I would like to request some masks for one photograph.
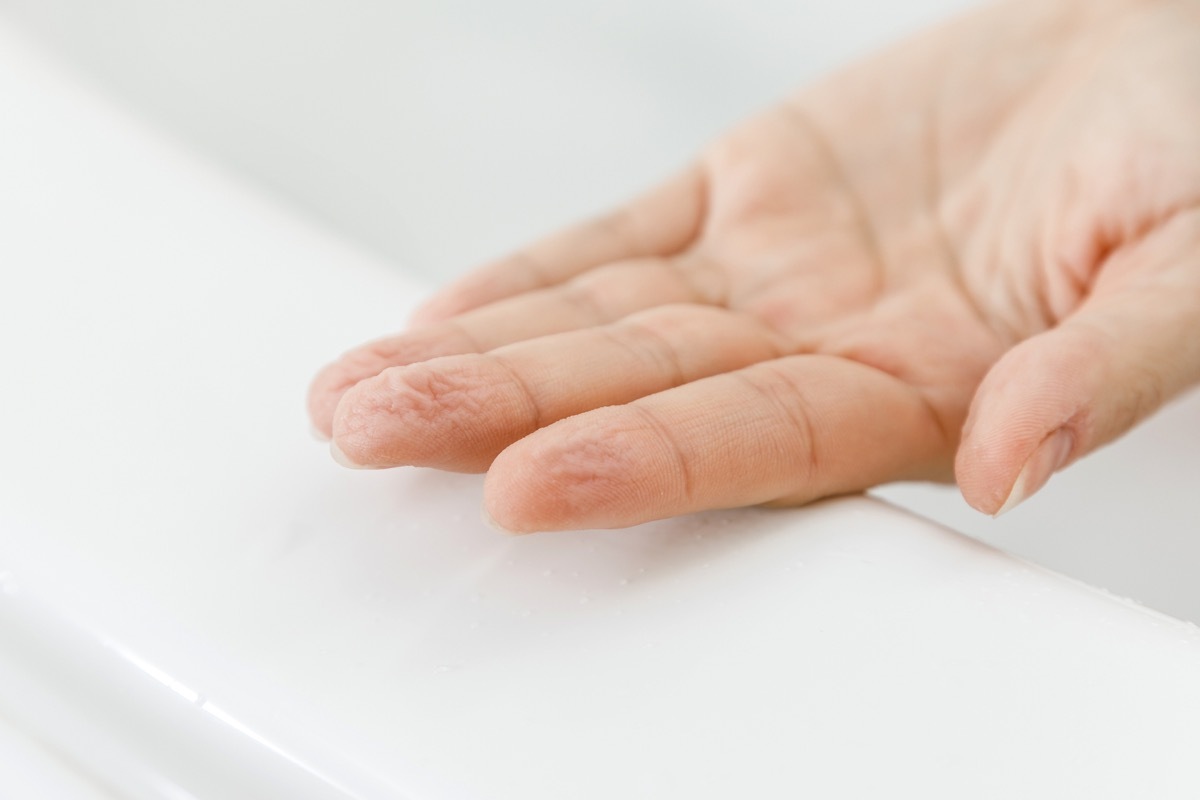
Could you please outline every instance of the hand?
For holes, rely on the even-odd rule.
[[[956,478],[969,503],[994,514],[1030,496],[1058,469],[1107,442],[1200,378],[1200,3],[1190,0],[1019,0],[976,11],[811,87],[718,141],[684,172],[609,215],[562,232],[462,279],[433,298],[406,333],[358,348],[321,372],[310,392],[315,427],[332,436],[336,455],[355,466],[419,465],[487,473],[484,505],[499,526],[514,531],[622,526],[697,510],[765,503],[802,503],[895,480]]]

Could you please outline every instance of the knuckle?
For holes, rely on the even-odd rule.
[[[641,361],[653,365],[660,374],[672,376],[672,385],[679,385],[687,381],[690,372],[687,367],[676,343],[679,334],[660,320],[651,319],[643,320],[625,319],[620,325],[614,326],[607,331],[608,336],[619,345],[637,356]]]
[[[626,324],[647,330],[656,334],[665,335],[683,331],[687,331],[718,320],[722,316],[719,310],[682,302],[661,305],[632,313],[622,321]]]
[[[785,447],[790,457],[783,460],[791,463],[798,480],[808,484],[822,474],[826,459],[822,451],[822,419],[790,376],[776,364],[760,364],[757,368],[746,370],[742,375],[746,384],[767,411],[779,424],[783,434],[779,445]]]
[[[587,318],[595,322],[608,319],[611,315],[602,299],[605,293],[600,283],[600,279],[592,276],[583,276],[573,279],[564,284],[557,291],[562,299],[574,307]]]
[[[637,220],[627,207],[619,207],[597,217],[594,224],[601,232],[610,234],[624,247],[636,250],[643,247],[643,235],[637,224]]]

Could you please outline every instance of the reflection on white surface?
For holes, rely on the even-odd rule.
[[[0,298],[0,359],[17,388],[0,393],[0,417],[10,421],[0,468],[0,570],[9,574],[0,601],[0,714],[90,778],[126,797],[458,798],[883,797],[913,786],[930,798],[1193,798],[1200,795],[1200,633],[1185,624],[1112,599],[869,499],[850,498],[792,512],[720,512],[617,531],[515,538],[497,535],[478,521],[479,479],[421,471],[342,471],[308,437],[300,398],[318,355],[395,325],[421,290],[344,244],[319,234],[95,101],[0,28],[0,105],[11,114],[0,171],[17,192],[0,193],[0,262],[25,267]]]
[[[31,739],[25,732],[15,729],[0,715],[0,774],[3,778],[3,798],[46,798],[54,800],[117,800],[113,796],[89,781],[47,750],[43,744]]]
[[[92,787],[96,794],[136,800],[183,800],[285,797],[297,800],[346,800],[350,798],[404,798],[412,796],[323,741],[320,728],[288,728],[286,714],[277,712],[267,734],[253,728],[129,646],[105,636],[95,611],[79,620],[56,613],[53,605],[18,587],[0,601],[0,716],[33,735],[42,745],[28,747],[53,764],[40,770],[55,780]],[[226,672],[218,656],[167,634],[174,660],[189,662],[192,671]],[[145,626],[130,639],[143,648],[149,640],[158,648],[164,644],[153,628],[162,624],[128,608],[122,616]],[[73,798],[76,794],[37,794],[26,797]],[[0,752],[3,762],[13,757],[12,746]],[[436,797],[454,797],[442,790]]]

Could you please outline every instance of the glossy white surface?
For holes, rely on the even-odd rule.
[[[1131,606],[866,498],[851,498],[796,512],[724,512],[612,532],[506,538],[478,523],[479,479],[422,472],[340,471],[306,435],[301,399],[311,369],[338,347],[395,325],[421,288],[290,216],[76,88],[10,33],[0,28],[0,105],[10,114],[0,155],[0,204],[5,291],[0,296],[1,415],[8,425],[0,478],[0,714],[18,734],[102,789],[124,797],[582,798],[871,797],[912,793],[935,798],[1190,798],[1200,795],[1200,635],[1192,626]]]
[[[0,718],[0,775],[3,779],[3,787],[0,791],[0,796],[8,798],[50,798],[54,800],[115,800],[114,796],[101,789],[49,752],[43,744],[31,739],[24,731],[19,730]]]

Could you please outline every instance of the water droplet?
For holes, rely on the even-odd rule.
[[[579,602],[582,606],[582,604],[586,604],[590,602],[590,598],[588,595],[584,595],[580,598]]]
[[[625,577],[622,577],[619,581],[620,586],[621,585],[628,585],[630,582],[629,578]]]

